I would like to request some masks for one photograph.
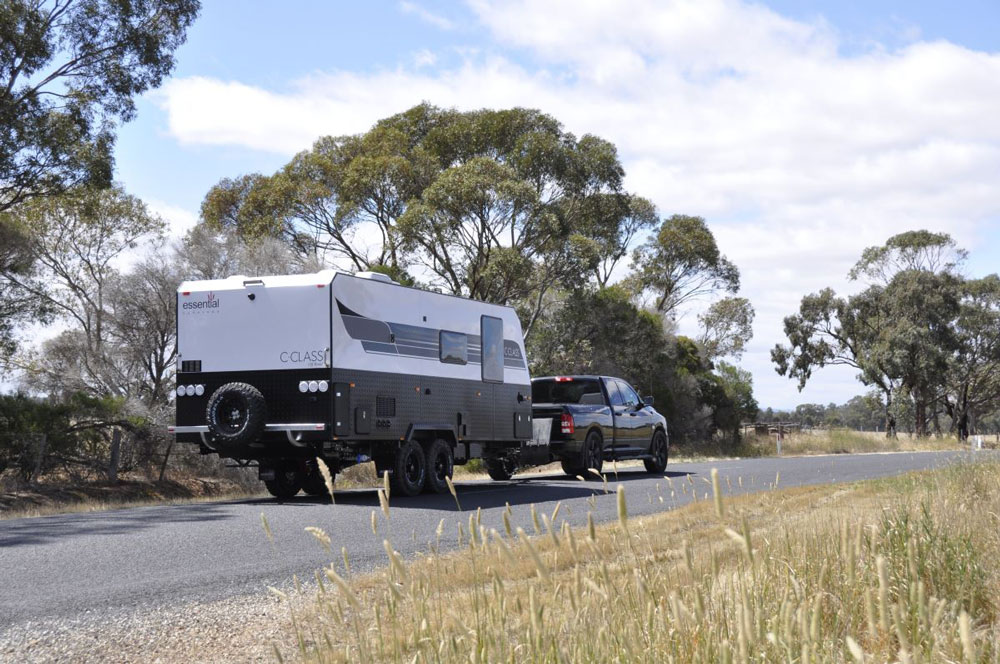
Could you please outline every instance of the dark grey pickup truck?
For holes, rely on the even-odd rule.
[[[600,376],[556,376],[532,379],[532,415],[535,420],[551,418],[550,450],[553,457],[561,461],[564,472],[573,475],[585,475],[589,469],[600,471],[605,460],[642,459],[648,472],[663,473],[668,461],[668,434],[666,419],[653,408],[651,397],[641,398],[627,382],[619,378]]]

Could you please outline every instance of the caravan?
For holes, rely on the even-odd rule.
[[[179,441],[198,445],[203,454],[215,453],[243,465],[258,464],[260,477],[274,496],[285,498],[304,490],[318,496],[326,491],[315,460],[321,457],[335,474],[350,465],[373,460],[380,475],[387,470],[396,493],[414,496],[422,491],[445,492],[454,465],[482,457],[492,478],[510,477],[516,465],[532,457],[531,387],[521,328],[513,308],[401,286],[382,274],[324,271],[312,274],[183,282],[177,292],[177,350],[176,424],[172,429]]]

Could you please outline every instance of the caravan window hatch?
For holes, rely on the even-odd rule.
[[[452,332],[441,330],[439,343],[440,351],[440,358],[441,362],[462,365],[466,365],[468,361],[468,339],[467,335],[463,333]]]
[[[504,376],[503,329],[503,321],[499,318],[488,316],[481,317],[482,363],[482,380],[486,382],[503,382]]]

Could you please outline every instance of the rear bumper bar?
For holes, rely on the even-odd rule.
[[[265,432],[285,432],[290,443],[299,445],[301,440],[301,433],[310,432],[325,431],[328,426],[324,423],[274,423],[265,425]],[[168,434],[199,434],[203,443],[211,447],[207,438],[210,428],[206,425],[196,425],[192,426],[167,426]]]

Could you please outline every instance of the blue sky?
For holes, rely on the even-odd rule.
[[[827,285],[850,291],[844,276],[862,249],[904,229],[924,227],[949,232],[971,250],[970,275],[993,273],[1000,251],[1000,128],[1000,3],[990,0],[959,2],[823,2],[812,0],[748,3],[727,0],[590,2],[562,0],[473,0],[468,3],[412,2],[208,2],[177,55],[177,69],[165,86],[141,99],[138,119],[120,130],[117,152],[117,178],[172,222],[177,233],[193,224],[205,191],[221,178],[255,171],[272,172],[319,135],[361,132],[379,118],[423,101],[462,108],[533,106],[554,114],[571,132],[597,134],[618,144],[630,189],[653,200],[664,215],[680,212],[705,216],[726,253],[743,271],[744,292],[758,308],[754,342],[742,363],[753,371],[760,404],[784,407],[804,401],[840,402],[863,390],[848,371],[820,371],[803,394],[773,372],[767,350],[781,340],[781,317],[793,312],[801,295]],[[682,330],[694,325],[696,310],[681,319]]]

